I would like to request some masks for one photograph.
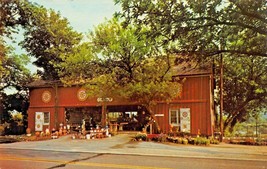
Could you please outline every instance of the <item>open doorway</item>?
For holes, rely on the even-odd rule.
[[[77,130],[77,131],[81,130],[81,126],[83,123],[84,120],[85,122],[85,128],[86,130],[90,130],[92,128],[96,128],[96,127],[101,125],[101,107],[77,107],[73,108],[73,107],[71,108],[65,108],[65,116],[67,125],[70,125],[71,130]]]
[[[141,131],[145,124],[147,124],[149,118],[146,112],[142,106],[134,105],[130,105],[124,106],[118,105],[120,106],[107,106],[107,121],[109,125],[114,125],[115,123],[118,127],[118,130],[121,131]]]

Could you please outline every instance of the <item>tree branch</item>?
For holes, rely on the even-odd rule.
[[[246,55],[250,55],[263,57],[267,57],[267,53],[258,52],[250,51],[234,50],[218,50],[214,51],[174,51],[175,53],[182,54],[186,53],[193,54],[201,55],[210,56],[219,55],[217,54],[226,53],[237,54]]]
[[[267,23],[267,22],[266,18],[262,16],[258,13],[251,13],[249,12],[240,5],[235,1],[234,0],[230,0],[230,2],[234,4],[240,9],[241,13],[242,14],[250,17],[253,18],[257,19],[265,23]]]

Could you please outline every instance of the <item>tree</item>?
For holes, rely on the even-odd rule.
[[[0,14],[0,34],[1,36],[6,35],[11,35],[12,32],[16,32],[19,25],[20,26],[26,26],[28,22],[29,17],[31,14],[29,9],[28,9],[26,4],[29,2],[27,0],[23,1],[17,0],[0,0],[0,5],[1,9]]]
[[[164,48],[168,50],[168,52],[173,53],[190,56],[189,59],[195,59],[199,61],[215,59],[219,54],[224,54],[223,58],[228,57],[233,60],[233,57],[241,57],[233,63],[242,64],[242,59],[246,63],[246,58],[250,59],[254,57],[267,57],[267,6],[265,0],[260,0],[256,1],[250,0],[230,0],[226,1],[220,0],[203,0],[199,1],[193,0],[167,0],[149,1],[135,0],[131,1],[125,0],[116,0],[115,2],[122,5],[122,12],[117,14],[124,19],[125,25],[135,23],[141,27],[145,25],[150,28],[147,34],[151,37],[161,37],[160,42]],[[240,96],[233,92],[237,89],[235,85],[227,82],[225,89],[224,96],[227,97],[225,103],[228,117],[225,123],[225,128],[229,125],[234,125],[238,115],[242,119],[249,109],[245,111],[238,109],[256,106],[259,104],[251,104],[260,96],[262,101],[266,102],[266,98],[262,97],[262,93],[255,92],[250,85],[240,88],[240,93],[242,93],[242,102],[232,99]],[[240,74],[234,70],[235,65],[227,65],[227,69],[230,69],[236,73],[235,75],[231,74],[226,75],[226,79],[239,79],[236,81],[245,81],[250,84],[251,81],[245,73]],[[247,94],[247,86],[253,92],[253,98]],[[265,69],[261,63],[260,66],[264,69]],[[247,72],[248,74],[248,69],[244,67]],[[246,105],[238,105],[242,103]],[[243,102],[245,99],[248,102]]]
[[[267,69],[267,58],[261,58],[253,57],[241,58],[232,56],[225,59],[224,66],[225,66],[224,87],[227,90],[224,90],[224,103],[225,107],[224,110],[226,117],[224,124],[224,129],[230,126],[230,130],[234,127],[237,122],[243,122],[247,120],[253,113],[258,112],[262,112],[266,108],[267,104],[267,77],[266,73]]]
[[[28,22],[28,18],[30,14],[30,12],[25,6],[23,2],[18,0],[0,0],[0,9],[1,7],[0,14],[0,68],[1,76],[6,73],[4,67],[3,68],[4,62],[8,61],[7,54],[9,50],[6,44],[5,43],[4,37],[6,37],[11,38],[11,34],[17,31],[19,26],[23,26],[22,27],[26,26]]]
[[[172,78],[173,73],[171,68],[174,63],[172,57],[155,48],[151,39],[147,38],[145,34],[146,28],[139,29],[137,30],[135,26],[129,26],[124,29],[118,20],[114,19],[101,24],[90,34],[91,46],[88,46],[87,50],[92,52],[84,57],[83,58],[84,49],[74,55],[64,56],[62,57],[70,57],[69,59],[65,59],[65,61],[70,61],[61,68],[67,72],[70,64],[72,69],[76,65],[84,64],[83,65],[93,64],[95,67],[89,70],[76,68],[76,71],[80,71],[79,74],[83,76],[82,81],[80,81],[81,77],[73,76],[71,78],[67,75],[63,79],[77,79],[89,89],[88,95],[92,97],[113,97],[115,96],[126,99],[130,101],[134,101],[146,107],[152,119],[156,119],[154,117],[153,107],[157,101],[167,101],[175,97],[178,97],[181,87],[179,83]]]
[[[28,91],[26,86],[32,79],[33,78],[26,66],[29,61],[29,58],[25,55],[17,55],[11,52],[9,52],[4,59],[1,64],[2,69],[0,72],[0,101],[1,105],[0,110],[0,122],[1,124],[2,116],[6,116],[7,115],[9,110],[13,110],[14,107],[7,106],[2,106],[5,105],[11,105],[11,102],[16,100],[15,99],[19,100],[18,97],[22,101],[26,103],[28,100]],[[16,93],[14,99],[8,100],[12,96],[7,96],[5,93],[5,89],[12,89],[17,92]],[[22,113],[26,113],[27,107],[25,106]]]
[[[29,82],[29,80],[31,77],[30,72],[26,67],[27,63],[29,63],[29,58],[25,55],[15,55],[14,53],[10,53],[6,58],[5,60],[2,60],[2,65],[1,65],[4,71],[1,72],[0,77],[0,91],[2,91],[7,88],[12,87],[16,88],[18,90],[25,89],[25,85]]]
[[[38,72],[41,74],[43,79],[48,79],[52,80],[59,79],[59,77],[52,62],[58,63],[62,61],[59,56],[60,54],[64,53],[68,53],[73,47],[79,43],[82,37],[80,33],[78,33],[72,29],[69,25],[69,23],[66,18],[62,18],[60,14],[52,10],[48,10],[41,6],[29,4],[31,11],[31,15],[29,19],[29,23],[25,29],[25,34],[24,32],[25,39],[21,43],[22,47],[26,49],[29,54],[37,59],[34,63],[37,67],[43,68],[43,72]]]
[[[28,100],[28,95],[27,91],[26,86],[32,79],[31,75],[29,71],[26,67],[27,63],[29,63],[29,57],[25,55],[18,55],[14,53],[14,49],[6,44],[5,39],[9,38],[13,39],[11,35],[18,32],[19,28],[23,28],[28,24],[28,20],[31,13],[27,5],[28,1],[10,0],[0,0],[0,8],[1,6],[0,15],[0,124],[2,120],[2,116],[7,115],[9,110],[13,110],[13,108],[19,110],[23,107],[23,113],[26,113],[27,107],[24,107],[20,104],[18,104],[14,108],[12,103],[19,103],[18,100],[22,101],[26,103]],[[9,88],[16,89],[17,93],[13,95],[17,97],[9,96],[5,94],[5,89]]]
[[[135,0],[131,1],[125,0],[116,0],[122,7],[122,11],[119,15],[125,18],[125,23],[136,23],[141,26],[144,25],[151,27],[150,36],[154,37],[163,36],[162,43],[167,43],[172,46],[171,51],[176,53],[185,54],[199,58],[205,58],[222,53],[238,54],[248,56],[258,56],[267,57],[267,45],[266,41],[267,29],[267,6],[265,0],[259,0],[255,1],[251,0],[230,0],[226,1],[220,0],[203,0],[199,1],[193,0],[187,0],[183,1],[175,0],[144,1],[140,0]]]
[[[99,60],[95,53],[93,53],[92,44],[88,42],[85,42],[77,46],[73,47],[71,51],[67,53],[61,53],[60,58],[63,62],[55,63],[54,66],[58,71],[58,75],[62,78],[60,78],[63,83],[67,85],[81,84],[85,84],[86,80],[91,78],[97,74],[98,73],[95,73],[99,66]]]

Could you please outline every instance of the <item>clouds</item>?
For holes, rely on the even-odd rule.
[[[88,32],[88,31],[94,29],[92,28],[102,22],[104,22],[105,18],[110,19],[115,12],[120,10],[120,6],[116,5],[115,7],[113,0],[29,0],[32,2],[37,3],[47,8],[50,8],[60,12],[63,18],[64,17],[65,17],[69,20],[70,24],[76,31],[84,33]]]

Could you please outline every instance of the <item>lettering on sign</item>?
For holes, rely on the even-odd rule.
[[[97,98],[97,102],[112,102],[113,100],[113,98]]]

